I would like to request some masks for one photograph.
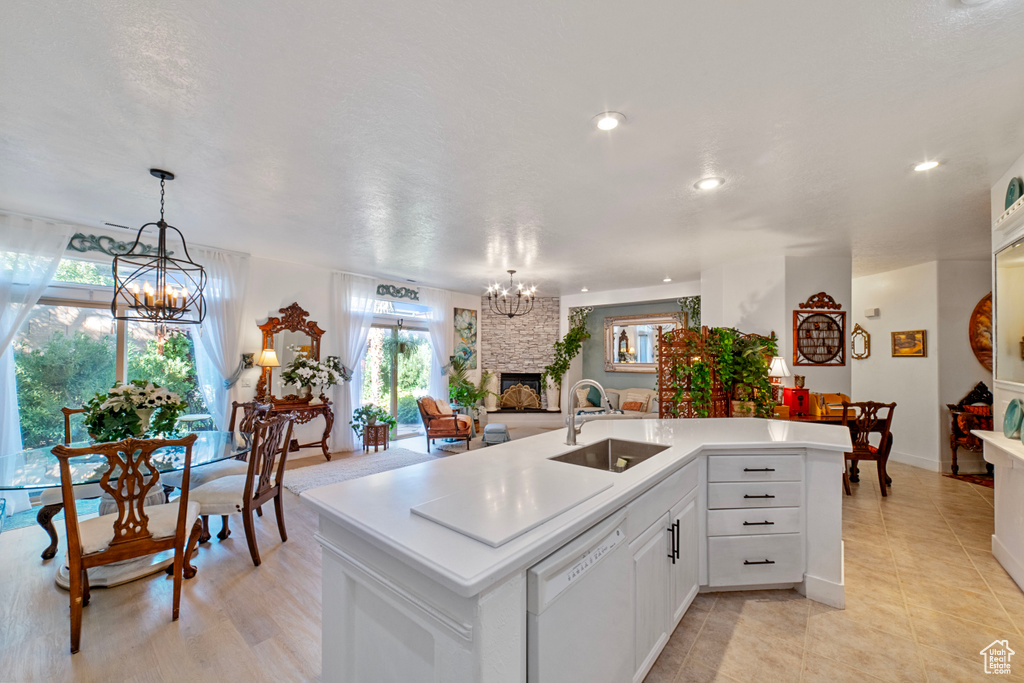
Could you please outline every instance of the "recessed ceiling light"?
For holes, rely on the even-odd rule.
[[[721,186],[726,182],[722,177],[708,177],[700,180],[694,184],[695,189],[704,190],[708,190],[715,189]]]
[[[663,280],[663,282],[667,283],[672,281],[673,280],[669,277],[665,277]]]
[[[614,129],[625,122],[625,116],[618,112],[608,111],[597,115],[594,119],[598,128],[604,131],[609,131]]]
[[[579,291],[583,292],[587,292],[590,290],[586,287],[584,287]]]
[[[934,160],[930,160],[919,163],[913,167],[915,171],[920,172],[931,170],[939,166],[939,162]]]

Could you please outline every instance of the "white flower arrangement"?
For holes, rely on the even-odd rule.
[[[301,347],[293,345],[287,348],[295,352],[295,356],[281,374],[282,381],[286,384],[301,387],[310,387],[314,386],[329,387],[351,379],[352,374],[350,370],[340,363],[338,357],[330,356],[324,361],[317,361],[310,358],[307,352],[303,351]]]

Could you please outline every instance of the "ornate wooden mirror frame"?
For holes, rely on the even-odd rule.
[[[307,320],[309,313],[296,303],[279,310],[281,317],[269,317],[266,323],[258,326],[262,333],[263,349],[274,349],[274,335],[282,331],[303,332],[310,337],[310,358],[320,361],[320,340],[325,331],[319,327],[317,322]],[[271,389],[273,368],[263,366],[261,376],[256,387],[256,398],[261,402],[270,402],[275,405],[288,404],[307,404],[313,396],[301,397],[295,393],[280,398],[273,396]]]
[[[609,316],[604,318],[605,342],[605,372],[616,372],[656,373],[658,369],[657,350],[659,326],[664,327],[665,331],[678,327],[686,327],[686,313],[651,313],[625,316]],[[652,363],[640,363],[628,360],[630,354],[628,334],[621,328],[649,325],[651,329]],[[621,329],[617,334],[615,328]]]
[[[870,355],[870,334],[862,327],[857,323],[854,327],[851,337],[851,357],[854,359],[867,359]]]

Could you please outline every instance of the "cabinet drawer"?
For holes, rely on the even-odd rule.
[[[801,481],[803,477],[803,457],[798,455],[748,455],[728,456],[708,456],[708,481],[713,482],[781,481]]]
[[[714,537],[708,539],[709,565],[709,586],[742,586],[799,582],[803,580],[804,566],[804,547],[802,534],[783,534],[777,535]]]
[[[797,533],[801,531],[800,518],[800,508],[779,508],[725,509],[708,511],[707,525],[709,536],[728,536]]]
[[[799,507],[802,503],[802,492],[803,484],[799,482],[758,482],[754,483],[708,483],[708,509],[719,509],[763,507]]]
[[[626,530],[627,540],[631,542],[647,529],[657,519],[697,486],[698,482],[698,463],[695,459],[640,496],[627,506],[627,525]]]

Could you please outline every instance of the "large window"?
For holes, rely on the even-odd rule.
[[[22,438],[25,449],[62,443],[64,436],[63,407],[80,407],[94,395],[111,387],[116,380],[144,379],[165,386],[178,393],[189,403],[188,413],[206,412],[206,406],[197,387],[193,335],[198,332],[190,326],[168,327],[161,336],[152,325],[118,323],[110,313],[109,304],[112,294],[109,263],[64,258],[61,262],[53,282],[18,332],[13,343]],[[72,416],[72,440],[77,441],[88,438],[78,416]]]

